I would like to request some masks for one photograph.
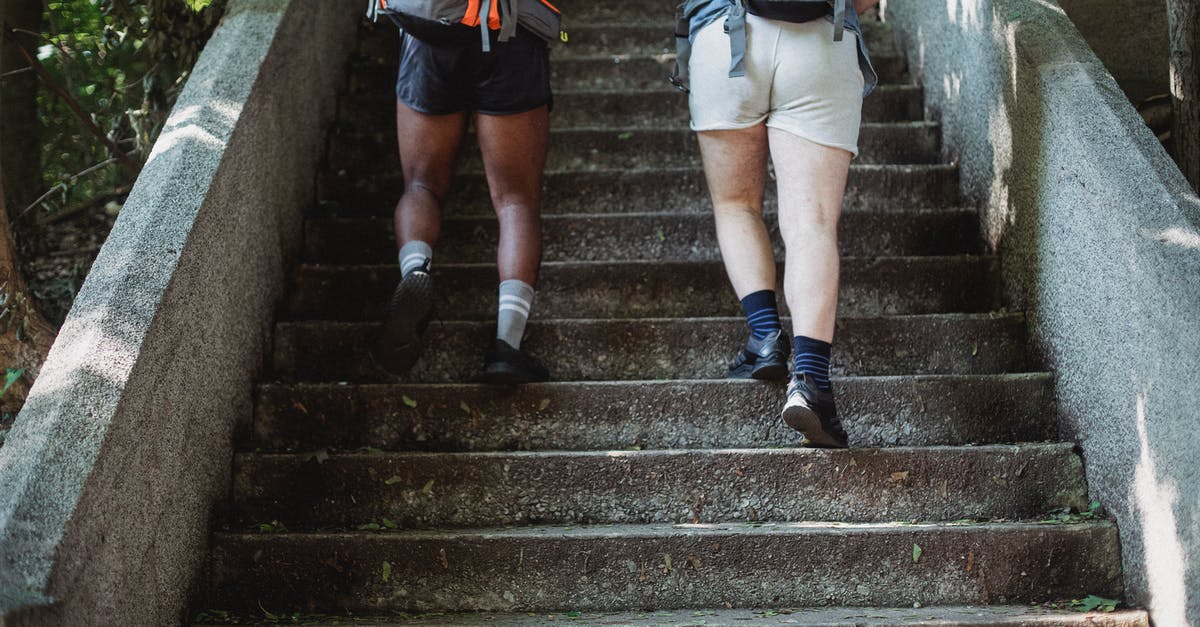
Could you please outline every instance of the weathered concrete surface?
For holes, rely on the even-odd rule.
[[[633,128],[659,128],[686,127],[689,119],[687,97],[665,84],[662,88],[640,92],[626,91],[579,91],[554,93],[554,109],[550,117],[552,128],[624,127]],[[904,84],[880,85],[863,104],[863,121],[871,123],[921,120],[923,115],[923,98],[920,86]],[[346,97],[340,105],[339,118],[353,121],[361,126],[370,125],[382,129],[394,124],[394,95],[389,94],[361,94],[355,97]]]
[[[725,267],[719,262],[633,261],[598,264],[583,262],[547,262],[540,267],[536,300],[538,315],[545,318],[731,317],[741,313],[736,296],[725,282]],[[949,257],[855,257],[842,259],[839,312],[848,316],[858,316],[992,311],[999,308],[999,259],[986,256],[957,256]],[[339,266],[305,264],[296,268],[289,291],[286,319],[382,320],[384,307],[401,276],[397,265]],[[484,320],[496,317],[496,264],[439,264],[433,274],[437,290],[436,309],[444,317],[465,320]]]
[[[893,606],[1013,603],[1058,599],[1086,590],[1111,598],[1121,592],[1121,566],[1114,525],[1102,522],[1071,525],[996,524],[964,525],[807,523],[569,527],[536,527],[505,530],[330,534],[215,534],[210,577],[214,607],[255,610],[260,599],[271,598],[278,610],[328,611],[343,608],[357,613],[388,610],[531,611],[569,607],[584,611],[639,608],[724,607],[726,600],[744,606],[889,605]],[[913,560],[914,544],[922,548],[919,559]]]
[[[548,171],[544,179],[543,210],[545,214],[681,212],[711,212],[702,170],[698,167],[692,168],[584,171]],[[901,209],[950,206],[958,201],[958,168],[953,165],[865,165],[851,164],[844,204],[845,209]],[[357,176],[348,170],[322,172],[318,186],[323,198],[334,199],[340,216],[358,212],[384,216],[394,208],[395,198],[404,185],[398,173],[368,177]],[[459,175],[445,205],[446,216],[489,214],[493,212],[482,173]],[[766,207],[773,207],[776,192],[773,186],[767,186]]]
[[[1119,610],[1112,612],[1080,612],[1025,606],[968,606],[960,607],[900,608],[780,608],[728,610],[724,609],[683,609],[671,611],[580,612],[574,609],[539,613],[436,613],[376,618],[353,615],[353,624],[359,627],[399,627],[409,625],[440,627],[475,625],[508,625],[526,627],[557,627],[564,623],[584,625],[621,625],[655,627],[741,627],[747,625],[797,625],[815,627],[969,627],[1150,627],[1147,613],[1140,610]],[[237,623],[245,625],[278,624],[274,622],[256,622],[261,616],[251,613]],[[345,624],[334,617],[328,622],[305,623],[313,627],[328,627]],[[196,627],[210,627],[217,624],[202,623]]]
[[[848,522],[930,521],[972,519],[1033,519],[1061,509],[1086,510],[1087,504],[1081,461],[1070,443],[961,447],[896,447],[834,451],[805,448],[741,449],[544,451],[457,453],[240,454],[235,456],[229,522],[231,529],[251,529],[259,523],[277,521],[289,530],[350,529],[385,518],[403,529],[543,524],[693,523],[818,520]]]
[[[1089,45],[1133,103],[1138,103],[1151,96],[1169,93],[1169,45],[1165,2],[1148,2],[1144,0],[1060,0],[1059,3]]]
[[[332,96],[350,46],[353,20],[348,3],[289,0],[232,0],[222,24],[204,50],[112,232],[95,263],[0,456],[0,623],[7,625],[171,624],[179,621],[203,565],[212,502],[226,487],[233,421],[250,416],[252,385],[267,345],[270,315],[283,287],[283,272],[301,241],[299,210],[311,201],[311,181],[321,150],[321,130],[334,108]]]
[[[546,169],[582,171],[619,169],[700,167],[701,162],[695,134],[684,125],[671,125],[677,128],[641,129],[635,134],[629,128],[593,129],[553,129],[551,133]],[[935,123],[923,121],[907,122],[863,123],[858,144],[862,152],[854,161],[861,164],[933,164],[939,160],[938,128]],[[330,134],[328,162],[331,169],[352,171],[361,176],[373,176],[383,173],[398,172],[400,163],[394,135],[390,134],[387,127],[345,125]],[[475,134],[467,134],[458,167],[464,172],[483,172],[482,158]]]
[[[1200,204],[1179,172],[1054,0],[977,0],[960,3],[889,0],[888,13],[901,30],[913,67],[925,86],[928,107],[940,114],[946,134],[944,145],[961,161],[964,195],[982,205],[986,238],[1003,253],[1010,302],[1030,314],[1031,332],[1058,378],[1059,409],[1068,434],[1082,444],[1091,491],[1116,515],[1122,532],[1129,600],[1149,606],[1156,624],[1200,624],[1200,492],[1200,432],[1195,428],[1200,396],[1195,377],[1200,368]],[[1136,18],[1120,16],[1127,30],[1144,26]]]
[[[586,215],[551,215],[542,217],[543,261],[605,261],[627,259],[689,261],[714,261],[720,259],[712,212],[692,212],[679,214],[641,213]],[[971,209],[947,208],[901,211],[857,211],[846,213],[839,221],[839,245],[842,256],[897,256],[952,255],[981,252],[982,244],[978,232],[978,213]],[[390,219],[351,219],[309,219],[305,228],[305,259],[316,263],[395,263],[396,248]],[[499,225],[494,215],[448,218],[443,221],[443,234],[434,252],[435,268],[446,262],[495,262]],[[777,253],[783,252],[776,212],[768,212],[765,219]]]
[[[565,622],[574,625],[619,625],[654,627],[741,627],[748,625],[797,625],[815,627],[1079,627],[1149,627],[1147,612],[1139,610],[1118,610],[1114,612],[1081,612],[1049,609],[1036,606],[952,606],[920,608],[785,608],[779,607],[759,609],[690,609],[631,612],[581,612],[577,610],[564,610],[540,613],[437,613],[375,618],[353,615],[345,616],[357,627],[398,627],[412,625],[443,627],[474,625],[506,625],[526,627],[559,627]],[[261,614],[249,613],[238,621],[243,625],[274,625],[278,622],[259,622]],[[346,623],[330,617],[329,622],[304,623],[312,627],[330,627]],[[211,627],[208,622],[196,627]]]
[[[378,449],[434,451],[644,449],[792,446],[801,438],[779,419],[784,386],[753,382],[695,381],[583,382],[546,383],[507,389],[471,384],[351,385],[324,384],[270,385],[260,386],[253,428],[243,436],[240,450],[295,451]],[[862,377],[836,378],[839,411],[853,447],[953,445],[990,442],[1031,442],[1049,440],[1058,432],[1052,412],[1053,382],[1047,373],[1001,375]]]
[[[723,377],[730,359],[738,352],[747,335],[744,318],[602,320],[535,320],[530,321],[522,346],[543,360],[555,380],[628,380]],[[832,367],[837,374],[880,375],[903,374],[980,374],[1023,371],[1028,367],[1025,320],[1021,314],[990,313],[842,318],[836,324],[837,349]],[[371,323],[310,321],[281,323],[276,326],[274,373],[282,381],[378,381],[392,378],[374,365],[367,350],[378,325]],[[404,380],[414,382],[462,382],[474,377],[494,334],[494,322],[434,321],[423,339],[428,349]]]

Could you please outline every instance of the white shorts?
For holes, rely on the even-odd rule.
[[[763,123],[819,144],[845,150],[857,156],[864,82],[859,65],[857,35],[847,30],[841,43],[833,40],[834,25],[827,18],[796,24],[746,14],[746,34],[745,77],[730,78],[730,41],[724,30],[725,17],[721,17],[702,28],[694,38],[689,68],[691,125],[694,131],[745,129]]]

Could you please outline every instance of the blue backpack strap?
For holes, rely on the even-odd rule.
[[[846,6],[847,0],[832,0],[834,7],[834,41],[839,42],[843,40],[844,31],[846,20]]]
[[[690,31],[690,19],[687,14],[686,1],[680,3],[677,8],[675,27],[676,59],[674,73],[667,78],[678,90],[685,93],[689,91],[688,85],[690,56],[691,52]]]
[[[491,5],[493,0],[482,0],[479,9],[480,25],[482,48],[482,52],[490,52],[490,45],[489,20]]]
[[[728,76],[732,78],[745,76],[744,58],[746,51],[746,32],[745,21],[746,9],[741,0],[733,0],[725,21],[724,28],[730,39],[731,61],[730,70]]]

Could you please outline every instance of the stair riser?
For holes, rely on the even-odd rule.
[[[563,92],[554,95],[554,108],[550,118],[553,129],[608,127],[613,128],[687,128],[689,118],[687,98],[677,92],[652,91],[640,93],[618,92]],[[913,85],[884,85],[863,102],[863,122],[872,123],[918,121],[924,116],[921,88]],[[394,133],[395,97],[389,93],[342,98],[339,119],[358,128]]]
[[[342,535],[301,537],[216,535],[210,572],[213,607],[256,608],[261,599],[271,599],[272,611],[486,610],[535,610],[568,607],[579,610],[696,607],[783,607],[829,605],[874,605],[1023,603],[1082,596],[1081,591],[1113,598],[1122,595],[1118,541],[1113,525],[1090,525],[1077,528],[1019,526],[1006,530],[960,528],[792,531],[755,534],[698,533],[684,529],[665,537],[598,535],[585,538],[512,536],[437,536]],[[920,560],[913,560],[914,544],[922,548]],[[383,576],[383,561],[390,565],[390,575]]]
[[[551,135],[547,169],[569,171],[607,169],[683,168],[702,166],[694,132],[687,130],[590,131],[557,131]],[[856,162],[862,164],[932,164],[939,160],[939,139],[936,125],[924,122],[864,126],[859,139],[860,154]],[[384,129],[364,133],[344,130],[331,134],[328,161],[330,171],[350,170],[362,174],[397,171],[400,166],[395,135]],[[461,172],[483,172],[483,166],[474,135],[466,137],[458,168]]]
[[[544,361],[555,380],[613,380],[723,377],[729,360],[746,339],[745,323],[739,319],[673,319],[653,321],[531,321],[523,347]],[[838,323],[835,371],[840,374],[981,374],[1020,371],[1027,367],[1025,320],[1019,316],[938,317],[843,319]],[[391,378],[375,368],[366,350],[377,326],[371,323],[282,323],[276,326],[274,361],[276,376],[283,380],[324,381],[370,381]],[[464,382],[477,373],[486,347],[494,336],[494,322],[434,322],[425,337],[426,352],[405,380],[416,382]]]
[[[544,265],[539,276],[536,304],[539,315],[545,318],[637,318],[738,316],[741,310],[720,262],[619,265]],[[999,306],[998,265],[994,258],[957,258],[849,259],[842,264],[839,311],[842,315],[859,316],[991,311]],[[288,291],[287,316],[292,319],[379,320],[401,275],[397,266],[309,266],[299,268]],[[495,265],[441,266],[434,271],[438,299],[436,309],[444,320],[487,320],[495,317],[497,304],[497,273]]]
[[[546,175],[542,205],[544,214],[560,214],[710,212],[712,207],[700,168],[691,169],[656,171],[551,172]],[[958,200],[958,173],[956,166],[944,165],[918,166],[872,166],[852,165],[843,206],[848,210],[951,206]],[[319,197],[337,205],[340,215],[390,215],[403,189],[403,181],[398,172],[377,176],[347,170],[324,172],[319,179]],[[444,215],[491,215],[493,211],[484,176],[478,173],[458,175],[445,205]],[[767,185],[766,208],[772,211],[776,207],[774,185]]]
[[[236,527],[247,528],[263,521],[279,521],[292,531],[337,528],[348,529],[385,518],[406,529],[536,524],[677,523],[830,520],[854,522],[1015,518],[1026,519],[1064,508],[1087,509],[1081,462],[1067,444],[1008,447],[913,449],[868,449],[836,452],[805,449],[767,449],[738,451],[431,454],[415,453],[336,455],[320,461],[312,455],[239,455],[234,462],[231,520]]]
[[[557,58],[551,61],[551,86],[554,91],[590,90],[619,91],[662,89],[671,85],[667,79],[674,71],[674,55],[619,57],[602,55],[590,58]],[[356,72],[349,75],[347,92],[352,95],[393,93],[397,74],[391,68],[381,68],[376,71]],[[882,84],[907,84],[912,83],[906,72],[906,62],[901,56],[872,56],[872,62]]]
[[[644,449],[695,448],[741,448],[795,445],[801,438],[778,418],[784,399],[784,386],[754,382],[690,381],[686,382],[564,383],[526,386],[509,390],[477,385],[263,386],[259,391],[252,433],[244,436],[240,449],[273,451],[354,450],[370,447],[385,450],[451,451],[534,450],[622,450],[637,445]],[[1032,442],[1052,439],[1058,433],[1052,411],[1053,381],[1048,374],[955,377],[843,378],[835,381],[840,416],[853,446],[919,446],[998,442]]]
[[[720,259],[712,213],[577,216],[544,216],[542,222],[542,261],[602,261],[623,260],[712,262]],[[975,252],[980,249],[978,216],[971,210],[934,210],[906,212],[849,212],[839,222],[839,245],[843,256],[875,256],[952,255]],[[397,251],[390,218],[370,220],[308,220],[305,229],[305,260],[318,263],[395,263]],[[494,216],[474,218],[451,218],[444,221],[435,256],[438,263],[495,263],[499,226]],[[765,219],[779,259],[783,251],[776,214],[768,214]]]

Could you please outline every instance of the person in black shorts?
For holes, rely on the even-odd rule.
[[[451,189],[456,155],[470,115],[474,122],[493,206],[499,222],[498,269],[500,282],[496,337],[486,354],[480,381],[512,384],[548,380],[547,368],[520,347],[530,312],[541,258],[540,192],[549,139],[549,111],[553,101],[549,81],[549,52],[545,41],[522,27],[504,42],[492,30],[489,51],[482,50],[480,29],[401,17],[401,46],[396,115],[399,148],[405,188],[393,214],[402,277],[395,290],[373,352],[377,363],[395,375],[409,370],[421,355],[421,338],[433,309],[433,284],[430,274],[433,249],[439,237],[441,207]]]

